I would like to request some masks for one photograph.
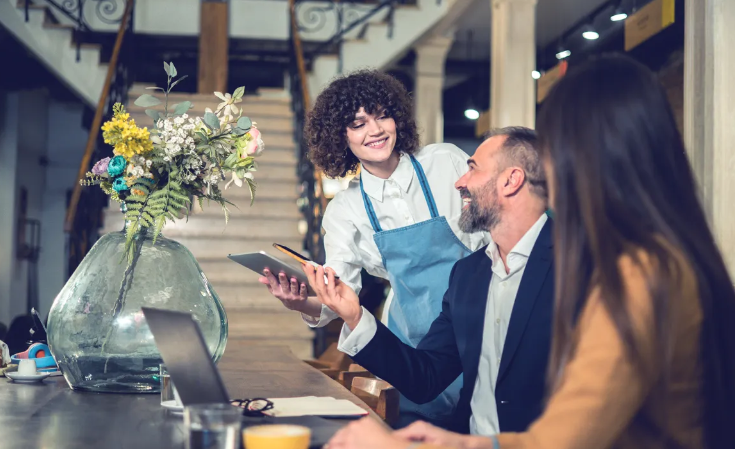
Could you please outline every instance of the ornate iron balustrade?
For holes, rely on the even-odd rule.
[[[394,27],[394,14],[397,7],[415,4],[416,0],[385,0],[374,2],[368,2],[356,0],[348,1],[317,2],[305,0],[296,0],[293,13],[296,19],[297,28],[300,33],[316,33],[324,30],[328,23],[333,22],[334,30],[332,37],[325,41],[309,54],[304,56],[310,60],[321,54],[328,53],[338,53],[338,72],[342,73],[342,59],[340,48],[347,34],[358,28],[362,27],[357,36],[362,36],[365,32],[369,20],[380,13],[386,13],[385,20],[389,39],[393,37]],[[441,0],[436,0],[439,5]]]
[[[90,23],[88,16],[92,9],[95,16],[100,21],[105,24],[116,25],[121,23],[125,10],[125,0],[45,0],[42,2],[35,2],[31,0],[24,0],[25,16],[25,21],[29,22],[29,10],[34,5],[42,6],[47,5],[55,11],[68,19],[73,23],[74,31],[74,37],[76,45],[76,58],[78,63],[81,57],[81,46],[84,41],[85,35],[94,31]]]

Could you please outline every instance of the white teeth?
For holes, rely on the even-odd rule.
[[[383,144],[387,139],[382,139],[382,140],[374,142],[371,143],[366,146],[372,147],[375,147]]]
[[[469,198],[463,198],[462,200],[464,205],[470,204],[471,203],[471,199]]]

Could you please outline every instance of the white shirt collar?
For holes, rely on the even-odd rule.
[[[388,179],[394,181],[401,189],[406,194],[413,178],[414,170],[409,156],[402,153],[399,160],[397,167]],[[381,202],[383,201],[383,193],[386,180],[371,174],[361,166],[360,176],[363,184],[363,188],[366,194],[375,199]]]
[[[491,260],[493,264],[493,272],[504,277],[514,273],[518,269],[524,266],[532,251],[538,237],[548,218],[546,213],[543,213],[537,221],[512,248],[507,257],[507,262],[510,269],[510,273],[506,273],[497,245],[492,239],[492,234],[490,234],[490,242],[485,251],[487,255]]]

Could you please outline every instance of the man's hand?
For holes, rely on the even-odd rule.
[[[409,442],[390,433],[386,427],[380,424],[372,417],[367,417],[357,421],[353,422],[342,428],[336,433],[325,447],[327,449],[405,449],[409,444]]]
[[[286,308],[300,312],[313,317],[319,317],[321,314],[321,303],[313,298],[308,298],[306,285],[302,282],[301,286],[294,277],[289,281],[284,273],[280,273],[277,278],[266,268],[265,275],[259,278],[260,283],[266,285],[270,293],[282,302]]]
[[[322,266],[315,267],[309,264],[303,264],[302,267],[310,285],[317,294],[318,301],[327,306],[343,319],[350,329],[354,330],[361,318],[362,312],[357,294],[349,287],[335,278],[335,272],[330,268],[326,268],[327,284],[324,282],[325,270]]]

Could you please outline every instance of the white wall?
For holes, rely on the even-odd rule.
[[[55,297],[66,281],[66,260],[65,235],[63,229],[66,207],[66,192],[74,186],[78,165],[86,143],[87,131],[82,126],[82,103],[66,104],[50,99],[45,89],[15,93],[0,93],[0,321],[8,325],[14,317],[27,313],[28,275],[28,262],[16,258],[20,192],[23,187],[28,191],[27,217],[41,221],[40,254],[38,265],[38,291],[39,311],[45,318]],[[45,168],[40,162],[44,155],[49,164]]]
[[[66,211],[66,193],[75,185],[78,166],[86,144],[88,132],[82,125],[83,106],[79,104],[60,103],[52,100],[49,104],[49,120],[46,146],[48,162],[45,187],[43,194],[43,211],[41,217],[42,227],[41,243],[42,247],[39,263],[39,271],[44,275],[39,287],[39,309],[42,316],[46,316],[54,299],[66,282],[67,265],[66,252],[66,235],[63,230]]]
[[[0,92],[0,322],[10,325],[10,320],[15,314],[15,308],[11,306],[13,275],[15,267],[15,223],[16,197],[15,192],[17,160],[18,156],[18,94]]]

